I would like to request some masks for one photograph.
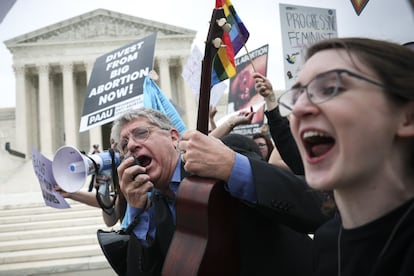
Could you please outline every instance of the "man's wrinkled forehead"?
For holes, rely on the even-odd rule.
[[[150,124],[146,118],[142,117],[137,117],[128,122],[127,122],[122,126],[120,135],[122,136],[120,137],[128,136],[129,133],[138,127],[149,126]]]

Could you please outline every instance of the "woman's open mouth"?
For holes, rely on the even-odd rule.
[[[335,139],[327,134],[319,131],[305,131],[302,136],[302,140],[306,150],[308,156],[312,159],[321,157],[327,153],[331,150],[335,143]]]

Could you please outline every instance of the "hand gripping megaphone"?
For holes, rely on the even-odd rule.
[[[78,191],[83,187],[87,176],[95,173],[98,171],[99,173],[106,170],[110,170],[112,165],[112,159],[109,151],[105,151],[97,154],[87,155],[83,154],[76,148],[69,146],[63,146],[56,151],[52,164],[52,169],[54,177],[60,187],[64,190],[71,193]],[[120,158],[118,153],[115,153],[114,160],[117,167],[120,163]],[[95,161],[97,168],[95,168]]]

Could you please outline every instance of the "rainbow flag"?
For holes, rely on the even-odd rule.
[[[222,39],[223,43],[226,47],[219,49],[214,59],[213,64],[211,86],[236,75],[236,68],[234,60],[235,56],[244,45],[247,41],[249,37],[249,33],[245,26],[237,14],[230,0],[216,0],[216,8],[223,8],[227,21],[232,27],[229,33],[224,32]]]

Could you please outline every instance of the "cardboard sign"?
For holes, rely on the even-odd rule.
[[[283,49],[283,60],[284,64],[286,89],[289,89],[295,82],[299,68],[303,63],[303,56],[307,47],[308,47],[314,43],[324,39],[337,37],[337,28],[336,11],[332,9],[328,9],[284,4],[280,4],[279,7],[280,13],[281,29]]]
[[[38,179],[42,193],[43,198],[46,205],[55,208],[63,209],[64,208],[70,208],[69,204],[66,201],[62,195],[55,191],[54,186],[56,182],[53,175],[52,168],[52,161],[47,158],[39,152],[33,148],[32,153],[32,163],[34,171]]]

